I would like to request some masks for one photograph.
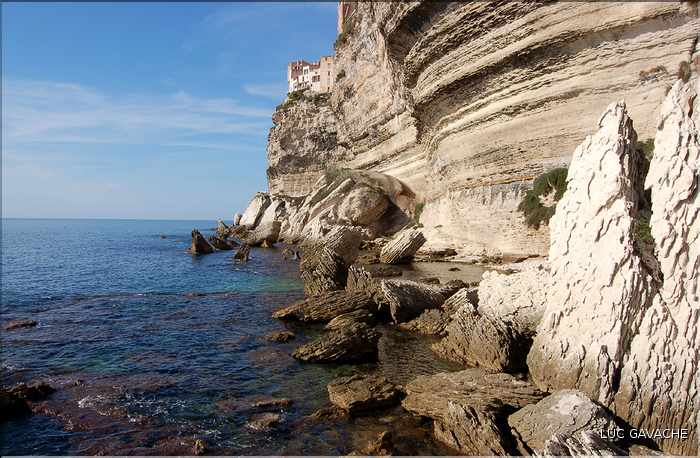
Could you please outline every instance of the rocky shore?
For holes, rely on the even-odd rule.
[[[395,407],[432,422],[434,437],[463,455],[545,454],[570,455],[652,453],[654,449],[668,453],[697,454],[697,370],[698,358],[697,237],[699,144],[698,139],[698,78],[694,76],[687,81],[676,81],[663,105],[651,162],[647,167],[637,143],[637,134],[624,102],[613,103],[602,114],[595,134],[588,136],[574,152],[564,193],[549,224],[551,239],[549,256],[493,266],[477,283],[436,277],[404,278],[405,269],[421,258],[440,259],[448,267],[445,272],[459,272],[453,252],[421,251],[428,239],[415,219],[417,203],[413,192],[398,180],[380,173],[346,169],[324,173],[307,197],[292,198],[258,192],[235,226],[219,226],[218,237],[246,246],[272,246],[281,242],[290,263],[297,257],[306,297],[273,313],[275,319],[326,326],[317,338],[299,344],[291,356],[308,364],[367,364],[377,360],[379,338],[378,325],[435,337],[434,357],[447,359],[465,367],[461,371],[415,376],[401,383],[364,368],[352,376],[338,378],[328,385],[329,400],[339,412],[358,417],[376,415]],[[651,190],[651,256],[638,237],[637,229],[646,190]],[[377,438],[376,450],[391,453],[390,431]],[[640,429],[651,432],[652,438],[632,434]],[[282,335],[272,337],[286,343],[292,336]],[[605,433],[611,430],[624,431],[613,437]]]

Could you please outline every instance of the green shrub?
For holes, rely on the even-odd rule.
[[[414,219],[417,224],[420,220],[420,217],[423,211],[424,207],[424,202],[420,202],[416,204],[414,214]]]
[[[651,233],[650,220],[650,215],[645,213],[646,214],[640,214],[636,217],[634,221],[633,234],[634,239],[638,242],[644,244],[651,244],[653,247],[654,241],[653,237]]]
[[[347,40],[348,33],[344,32],[340,32],[342,33],[339,33],[334,43],[334,48],[337,49],[344,44]]]
[[[538,229],[542,223],[547,224],[554,213],[556,208],[556,204],[562,197],[566,189],[567,168],[556,168],[545,173],[536,178],[533,184],[533,188],[526,193],[523,199],[518,206],[518,210],[524,214],[526,223],[529,227]],[[545,206],[541,199],[552,194],[553,192],[553,204],[549,206]]]

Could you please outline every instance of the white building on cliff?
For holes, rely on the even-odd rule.
[[[316,92],[328,92],[332,89],[335,77],[334,64],[334,56],[322,56],[318,62],[308,62],[304,60],[293,61],[288,64],[288,92],[304,89],[310,89]]]

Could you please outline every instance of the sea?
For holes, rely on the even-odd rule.
[[[287,323],[270,318],[275,310],[304,297],[296,260],[284,260],[280,248],[254,249],[248,263],[235,262],[231,251],[219,251],[205,256],[187,253],[192,228],[211,235],[216,221],[163,221],[92,219],[2,219],[1,323],[17,319],[36,319],[38,326],[1,332],[2,385],[43,380],[57,389],[48,399],[32,404],[34,413],[0,423],[0,455],[192,455],[195,440],[204,445],[208,455],[337,455],[359,450],[384,431],[391,431],[399,454],[450,454],[454,452],[433,441],[429,422],[409,415],[399,407],[374,415],[352,418],[332,413],[325,385],[335,377],[362,372],[380,372],[402,385],[418,375],[458,369],[451,363],[438,360],[430,350],[431,340],[382,326],[379,363],[360,365],[303,364],[290,357],[295,347],[322,334],[322,326]],[[297,338],[285,343],[269,342],[264,336],[278,330],[291,330]],[[263,428],[256,420],[274,413],[275,423]]]

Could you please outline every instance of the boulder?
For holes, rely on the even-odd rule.
[[[298,348],[292,356],[297,359],[308,362],[325,363],[347,363],[375,361],[377,357],[377,345],[380,335],[365,323],[352,323],[347,328],[327,332],[317,339]]]
[[[334,405],[347,411],[352,415],[367,413],[399,404],[401,393],[399,389],[385,378],[377,375],[355,375],[346,377],[341,377],[334,380],[327,385],[330,400]]]
[[[410,412],[433,420],[434,433],[437,439],[467,455],[507,455],[514,451],[511,447],[508,428],[504,426],[508,415],[513,411],[538,401],[545,395],[532,385],[506,374],[490,374],[478,369],[468,369],[463,371],[419,376],[405,386],[406,396],[402,402],[403,407]]]
[[[369,227],[377,224],[390,206],[391,202],[385,194],[366,185],[359,185],[350,190],[345,196],[338,206],[337,212],[339,220],[347,222],[347,224]]]
[[[426,241],[424,236],[421,231],[414,229],[408,229],[400,232],[388,243],[382,249],[380,255],[380,262],[388,264],[394,264],[410,262],[415,254]]]
[[[472,304],[475,308],[478,303],[478,289],[475,287],[465,287],[460,289],[453,294],[449,296],[442,306],[442,310],[450,317],[465,304]]]
[[[553,393],[535,404],[529,404],[508,417],[508,423],[524,454],[544,454],[546,442],[556,435],[563,437],[570,437],[586,431],[595,432],[599,437],[606,436],[618,426],[610,413],[600,405],[593,402],[583,393],[577,390],[561,390]]]
[[[194,229],[191,233],[192,243],[189,251],[193,254],[208,254],[214,252],[214,248],[198,230]]]
[[[270,221],[268,222],[260,223],[253,229],[243,236],[243,240],[251,246],[259,246],[265,243],[269,246],[271,246],[277,242],[279,238],[281,226],[281,221]]]
[[[8,322],[4,325],[4,330],[6,331],[18,329],[22,328],[35,327],[37,326],[38,322],[34,320],[28,319],[19,319],[17,320],[12,320]]]
[[[446,334],[445,330],[451,320],[451,316],[441,309],[430,309],[423,312],[423,313],[413,320],[403,323],[398,324],[399,329],[414,332],[425,335],[433,335],[442,337]]]
[[[637,331],[643,311],[648,309],[653,287],[643,270],[642,261],[635,248],[634,237],[634,220],[642,192],[640,182],[641,155],[635,147],[636,135],[624,103],[618,102],[610,105],[599,121],[598,132],[586,138],[574,153],[568,173],[567,188],[549,224],[551,237],[549,258],[552,276],[547,293],[546,308],[528,358],[528,366],[534,381],[540,388],[550,391],[565,388],[577,388],[605,406],[610,406],[620,376],[624,355]]]
[[[269,194],[261,192],[257,192],[240,218],[239,224],[251,228],[256,227],[265,211],[271,202]]]
[[[521,335],[531,338],[535,335],[537,327],[542,318],[546,304],[547,286],[551,277],[549,270],[545,264],[537,264],[526,268],[521,271],[508,275],[493,271],[488,271],[484,273],[478,288],[478,309],[480,314],[502,321]]]
[[[304,289],[307,296],[317,295],[324,292],[344,289],[347,282],[348,268],[357,258],[360,243],[364,235],[360,229],[347,226],[336,226],[328,232],[322,241],[308,242],[302,245],[302,258],[300,266],[300,275],[304,283]]]
[[[288,320],[297,320],[307,322],[328,322],[341,315],[360,310],[368,310],[373,304],[370,298],[364,292],[331,291],[296,302],[273,313],[273,318]]]
[[[520,336],[504,322],[488,316],[481,315],[473,305],[466,303],[455,312],[445,330],[447,335],[440,341],[432,345],[433,350],[443,357],[470,366],[477,366],[492,372],[517,372],[525,369],[525,362],[529,348],[530,341]]]
[[[399,323],[409,321],[419,316],[424,310],[438,308],[445,302],[445,298],[438,288],[429,285],[408,280],[383,280],[380,285],[383,302],[387,305],[392,318],[395,323]]]
[[[339,315],[332,319],[325,327],[326,330],[334,330],[341,329],[353,323],[358,322],[370,324],[373,324],[375,320],[375,316],[370,311],[365,308],[361,308],[356,310]]]
[[[542,456],[570,456],[574,457],[581,456],[606,456],[610,457],[619,456],[626,456],[627,452],[610,441],[603,438],[598,432],[592,431],[583,431],[574,435],[557,434],[545,442],[542,452]]]
[[[385,300],[381,288],[381,283],[382,279],[402,276],[402,271],[396,267],[379,264],[366,265],[360,264],[354,264],[349,268],[346,289],[349,291],[363,291],[374,299],[379,304]]]

